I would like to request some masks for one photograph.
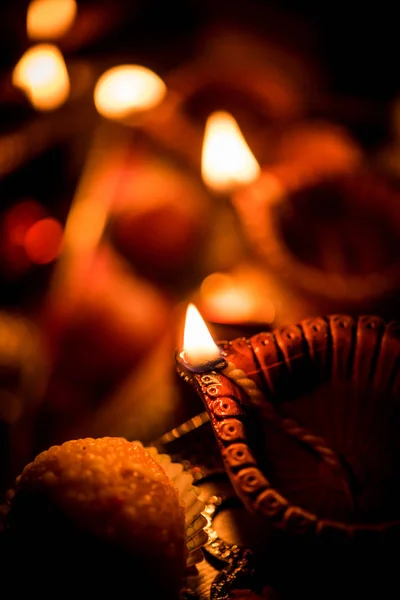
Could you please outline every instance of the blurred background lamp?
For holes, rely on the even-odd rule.
[[[122,119],[133,115],[138,112],[148,110],[158,105],[163,99],[166,93],[166,87],[163,81],[152,71],[144,67],[136,65],[121,65],[108,70],[99,79],[94,90],[94,100],[97,111],[103,116],[110,119]]]
[[[62,37],[70,29],[74,22],[77,11],[77,5],[75,0],[34,0],[29,3],[27,14],[27,32],[29,38],[36,41],[45,40],[55,40]]]
[[[33,106],[38,110],[43,111],[53,110],[59,107],[67,100],[70,90],[70,82],[69,77],[63,56],[59,49],[55,46],[50,44],[38,44],[28,49],[17,64],[13,72],[12,80],[14,85],[20,88],[25,92]]]

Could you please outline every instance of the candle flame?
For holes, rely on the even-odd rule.
[[[75,19],[77,11],[77,5],[75,0],[32,0],[28,6],[27,17],[27,30],[29,38],[33,40],[54,40],[62,37],[71,27]]]
[[[99,113],[103,116],[112,119],[122,119],[133,115],[138,112],[151,109],[158,105],[163,99],[166,93],[166,87],[163,81],[152,71],[144,67],[136,65],[121,65],[108,70],[99,79],[94,90],[94,102]]]
[[[69,94],[70,88],[70,82],[66,66],[62,55],[56,46],[49,44],[39,44],[28,49],[17,64],[13,72],[12,80],[14,85],[22,89],[26,94],[35,108],[44,111],[52,110],[57,108],[65,102]]]
[[[207,120],[204,137],[202,155],[202,174],[204,182],[213,190],[223,192],[231,192],[243,185],[248,184],[256,180],[260,172],[260,167],[245,140],[236,121],[228,112],[215,112]]]
[[[215,343],[203,319],[194,304],[190,303],[187,308],[184,332],[183,349],[181,356],[185,363],[192,366],[201,366],[202,364],[220,359],[221,355],[221,351]]]

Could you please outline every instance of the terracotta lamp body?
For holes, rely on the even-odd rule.
[[[292,182],[284,177],[296,176],[296,169],[292,166],[287,173],[279,170],[264,173],[252,187],[236,195],[234,204],[250,246],[269,280],[272,295],[277,305],[276,323],[281,324],[297,321],[306,317],[339,312],[354,314],[378,314],[387,319],[399,319],[398,300],[400,285],[400,269],[397,250],[400,219],[399,214],[398,190],[376,174],[363,168],[327,177],[315,175],[316,180],[308,181],[304,174],[298,173],[299,181]],[[280,201],[271,201],[271,194],[278,194]]]
[[[340,575],[351,572],[358,586],[361,581],[352,557],[358,555],[370,575],[380,566],[388,567],[382,557],[390,556],[390,547],[400,531],[400,323],[387,323],[375,315],[354,317],[343,314],[307,319],[271,332],[219,343],[225,364],[207,372],[195,373],[178,360],[178,372],[197,390],[210,416],[211,423],[231,484],[247,510],[265,519],[276,533],[276,542],[266,541],[263,567],[270,569],[279,578],[279,572],[286,591],[294,585],[298,591],[307,579],[307,587],[318,569],[324,581],[324,596],[319,596],[322,584],[318,577],[316,596],[327,598],[325,587],[332,584],[332,573],[337,583]],[[311,569],[302,583],[296,577]]]

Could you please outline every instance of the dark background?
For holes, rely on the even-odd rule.
[[[92,33],[97,23],[98,33],[88,37],[74,51],[87,55],[99,55],[109,52],[133,52],[137,55],[152,57],[160,64],[169,67],[192,52],[193,36],[202,28],[218,20],[225,22],[235,22],[258,31],[266,36],[279,35],[282,41],[296,43],[296,39],[302,44],[314,41],[319,55],[331,77],[334,88],[343,92],[376,98],[389,99],[398,91],[399,80],[396,67],[397,31],[396,11],[393,3],[368,4],[353,2],[274,2],[270,1],[234,2],[200,0],[165,2],[161,1],[135,2],[94,2],[90,0],[81,0],[78,6],[91,12]],[[0,10],[1,38],[0,45],[0,64],[2,69],[10,68],[21,53],[25,40],[25,19],[27,2],[9,1],[2,3]],[[104,6],[112,7],[114,18],[99,26],[101,19],[94,16],[96,12],[103,11]],[[307,39],[301,40],[301,32],[308,28]],[[116,17],[121,6],[124,18]],[[284,32],[278,26],[284,23]]]
[[[387,3],[369,5],[350,2],[232,2],[205,0],[165,1],[81,0],[78,4],[78,17],[71,32],[58,43],[68,64],[78,61],[87,61],[99,70],[126,61],[145,65],[162,76],[195,58],[208,34],[217,27],[230,27],[243,32],[257,35],[303,62],[305,73],[311,64],[323,81],[325,101],[309,106],[309,116],[325,118],[344,125],[368,151],[391,142],[393,135],[393,105],[400,87],[397,59],[397,21],[394,8]],[[25,197],[34,197],[47,207],[52,215],[64,222],[82,169],[95,120],[92,95],[88,94],[87,102],[79,105],[79,113],[85,124],[84,131],[77,124],[77,134],[54,144],[0,178],[0,212]],[[26,34],[26,13],[28,2],[10,1],[0,5],[0,135],[9,134],[28,123],[37,116],[25,98],[12,89],[10,78],[12,70],[19,58],[31,43]],[[22,281],[7,282],[0,290],[0,305],[7,306],[18,304],[26,298],[26,289],[31,295],[36,285],[42,286],[48,270],[39,268]],[[319,95],[317,82],[315,86],[315,99]],[[27,139],[25,147],[36,143]]]

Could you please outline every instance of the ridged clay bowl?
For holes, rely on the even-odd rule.
[[[225,362],[223,367],[201,373],[194,373],[178,360],[178,371],[197,391],[204,403],[229,477],[237,494],[246,508],[271,523],[273,527],[296,538],[327,543],[370,542],[375,545],[391,540],[400,530],[400,322],[384,322],[379,316],[330,315],[325,317],[310,318],[266,333],[219,343]]]
[[[400,228],[399,195],[397,190],[375,173],[363,168],[329,177],[317,173],[303,174],[292,191],[290,182],[266,173],[252,187],[235,195],[234,206],[250,245],[261,264],[290,296],[301,300],[309,307],[291,315],[288,305],[283,312],[292,320],[341,311],[360,314],[398,315],[398,299],[400,287],[400,266],[397,249]]]

